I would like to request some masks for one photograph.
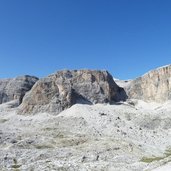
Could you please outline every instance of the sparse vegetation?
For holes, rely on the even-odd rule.
[[[141,162],[150,163],[155,161],[159,161],[164,159],[170,156],[171,156],[171,147],[170,147],[166,149],[164,153],[164,155],[159,157],[160,156],[150,157],[144,157],[140,160]]]
[[[63,147],[70,146],[77,146],[83,144],[87,142],[87,139],[77,138],[71,139],[73,138],[69,139],[65,138],[67,139],[63,139],[60,141],[60,145],[61,143]]]
[[[146,163],[150,163],[156,161],[162,160],[164,158],[162,157],[144,157],[139,161]]]
[[[53,146],[49,144],[41,144],[34,146],[38,149],[42,149],[53,148]]]
[[[168,147],[165,151],[165,153],[164,153],[166,157],[167,157],[171,156],[171,147]]]
[[[0,119],[0,123],[4,123],[8,121],[8,119],[2,118],[4,119]]]
[[[18,164],[17,159],[14,158],[13,161],[15,163],[11,166],[14,171],[20,171],[20,169],[18,169],[22,166]]]

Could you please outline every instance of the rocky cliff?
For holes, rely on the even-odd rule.
[[[27,113],[48,112],[53,113],[58,113],[68,108],[74,104],[79,103],[85,104],[106,103],[110,103],[127,99],[124,89],[119,87],[113,80],[112,76],[106,71],[86,70],[63,70],[49,76],[45,78],[39,80],[33,87],[29,93],[24,97],[23,102],[20,107],[19,112],[24,114]]]
[[[0,79],[0,104],[3,103],[13,100],[19,100],[19,103],[21,103],[23,97],[27,91],[29,91],[38,79],[38,78],[31,76],[25,75],[27,76],[21,76],[16,78],[10,79]]]
[[[166,65],[168,66],[161,67],[151,71],[147,73],[141,77],[137,78],[138,79],[133,80],[127,88],[127,90],[126,90],[129,97],[129,98],[140,99],[146,101],[164,102],[168,100],[171,100],[171,65]]]

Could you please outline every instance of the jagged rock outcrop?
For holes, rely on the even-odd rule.
[[[38,78],[31,76],[25,75],[27,76],[22,76],[10,79],[0,79],[0,104],[14,100],[18,100],[19,104],[21,103],[23,97],[27,91],[29,91],[38,79]]]
[[[141,99],[142,100],[147,101],[164,102],[168,100],[171,100],[171,65],[166,66],[162,67],[161,67],[151,71],[147,73],[141,77],[137,78],[138,79],[133,80],[127,88],[127,91],[126,89],[129,98],[137,99]]]
[[[85,70],[63,70],[49,76],[45,78],[41,79],[35,84],[30,92],[26,94],[20,107],[19,112],[23,114],[32,113],[43,112],[56,113],[56,114],[73,105],[73,104],[80,103],[92,104],[97,103],[110,103],[115,101],[126,100],[126,95],[124,89],[117,86],[112,77],[107,71]]]

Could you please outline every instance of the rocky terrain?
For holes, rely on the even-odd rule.
[[[106,71],[79,70],[74,70],[72,71],[66,70],[62,71],[59,71],[45,78],[39,80],[31,90],[24,98],[19,113],[23,113],[28,114],[28,113],[47,112],[53,113],[57,114],[75,104],[81,103],[82,104],[110,103],[115,102],[122,100],[126,100],[127,96],[123,88],[119,87],[114,81],[111,75]]]
[[[112,76],[106,71],[92,71],[88,70],[70,71],[60,71],[38,81],[31,88],[24,92],[24,97],[21,104],[17,108],[18,98],[13,98],[4,103],[0,104],[0,170],[5,171],[65,171],[157,171],[171,169],[170,165],[171,159],[171,102],[169,96],[170,90],[168,84],[170,77],[169,65],[152,71],[137,79],[127,81],[113,80]],[[3,82],[0,86],[6,88]],[[151,92],[154,87],[156,91]]]
[[[147,73],[141,77],[137,78],[138,79],[133,80],[127,89],[127,93],[129,97],[130,98],[139,99],[149,102],[147,101],[166,102],[167,100],[171,100],[171,65],[169,65],[167,66],[161,67],[151,71]]]
[[[16,78],[10,79],[0,79],[0,104],[11,101],[12,100],[16,100],[16,98],[19,102],[19,105],[22,101],[22,99],[27,91],[29,91],[39,78],[31,76],[25,75],[27,76],[21,76]]]

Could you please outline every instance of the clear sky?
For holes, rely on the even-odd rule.
[[[106,69],[115,77],[123,79],[135,78],[154,68],[171,63],[171,0],[0,0],[0,78],[13,77],[26,74],[34,75],[42,77],[61,69],[78,69],[82,68],[97,69]]]

